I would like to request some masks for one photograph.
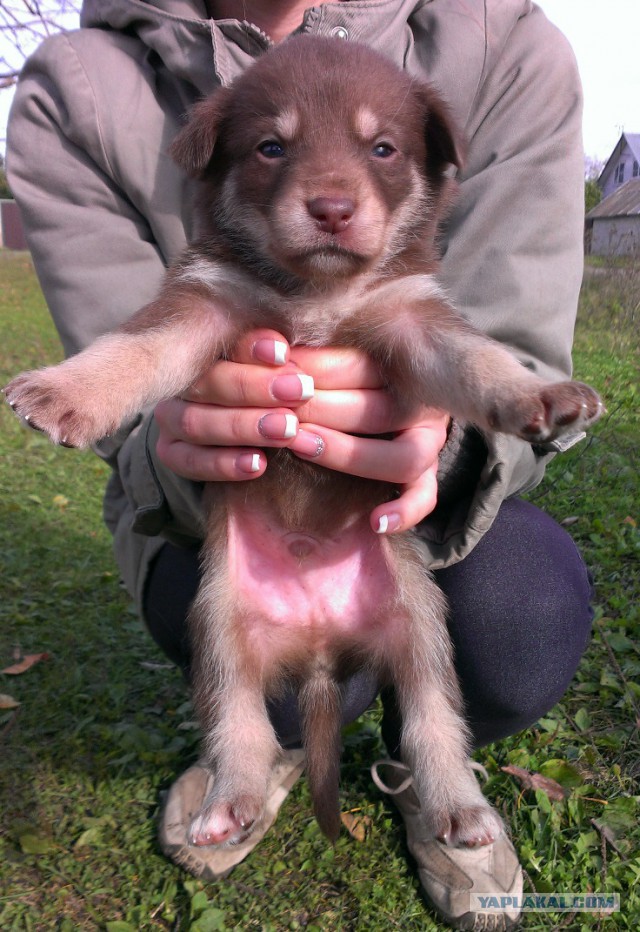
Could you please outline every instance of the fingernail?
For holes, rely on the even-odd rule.
[[[277,399],[286,402],[301,401],[305,401],[313,397],[314,393],[314,381],[311,376],[304,374],[288,374],[276,377],[272,382],[271,388],[273,396]]]
[[[385,534],[397,530],[401,525],[401,518],[399,514],[395,513],[391,513],[389,514],[384,514],[379,518],[378,525],[376,529],[376,533],[381,534]]]
[[[274,413],[265,415],[258,421],[258,429],[261,435],[268,439],[290,439],[296,436],[298,429],[298,420],[296,416],[292,414],[283,415]]]
[[[281,341],[266,339],[260,339],[253,345],[253,351],[254,357],[260,361],[272,364],[281,365],[285,363],[287,355],[288,345]]]
[[[261,466],[260,453],[243,453],[236,458],[236,466],[242,471],[246,473],[252,474],[260,471]]]
[[[290,447],[292,452],[315,458],[319,456],[324,452],[325,444],[323,438],[318,435],[305,430],[299,430],[294,442]]]

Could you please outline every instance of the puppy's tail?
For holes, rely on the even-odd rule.
[[[341,726],[342,698],[338,684],[326,669],[319,669],[313,673],[310,679],[302,686],[299,696],[299,705],[301,714],[303,739],[306,755],[306,766],[314,813],[322,831],[333,842],[337,841],[340,832],[339,785],[339,769],[341,746]]]

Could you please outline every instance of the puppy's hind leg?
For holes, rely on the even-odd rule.
[[[251,629],[251,620],[239,614],[234,587],[228,567],[225,509],[219,506],[209,516],[209,534],[204,552],[203,579],[189,618],[192,660],[192,674],[194,701],[204,736],[204,756],[214,775],[212,791],[193,820],[189,835],[192,845],[225,845],[239,844],[259,825],[265,809],[269,779],[281,749],[268,716],[265,700],[263,664],[259,649],[245,633]]]
[[[402,717],[401,753],[404,763],[410,768],[414,786],[428,830],[447,844],[484,845],[496,839],[502,830],[501,820],[483,795],[470,765],[468,731],[462,715],[462,700],[453,664],[452,649],[445,622],[446,605],[441,591],[427,575],[419,557],[402,567],[405,588],[412,594],[405,602],[406,622],[402,634],[393,638],[387,657]]]
[[[205,740],[206,756],[214,773],[213,789],[192,822],[189,833],[190,844],[227,846],[240,843],[260,824],[266,803],[269,779],[281,749],[269,721],[261,691],[248,684],[239,684],[220,693],[217,704],[218,723],[208,732]]]

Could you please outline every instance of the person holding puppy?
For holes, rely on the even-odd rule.
[[[526,366],[555,379],[567,376],[582,254],[582,161],[579,87],[573,59],[563,40],[532,3],[443,0],[388,2],[325,3],[310,9],[295,0],[243,2],[240,22],[237,2],[86,0],[80,32],[48,41],[25,67],[12,116],[8,166],[41,281],[67,352],[75,352],[128,317],[154,295],[165,268],[193,233],[186,181],[165,153],[190,102],[228,82],[271,46],[297,31],[368,43],[441,90],[469,141],[466,164],[459,176],[460,195],[442,233],[442,278],[455,303],[475,325],[510,346]],[[372,517],[375,530],[388,534],[417,525],[451,609],[450,629],[476,747],[527,727],[561,698],[587,641],[590,622],[588,575],[571,541],[552,520],[514,496],[539,482],[553,445],[544,448],[500,435],[485,438],[436,411],[422,411],[408,420],[397,415],[372,361],[350,350],[289,348],[281,333],[255,331],[184,396],[144,413],[100,444],[100,454],[114,467],[104,506],[120,569],[156,641],[188,673],[187,611],[198,582],[201,482],[252,481],[266,470],[265,446],[283,446],[328,468],[395,483],[401,494]],[[393,695],[385,694],[383,734],[394,763],[385,768],[425,890],[447,921],[471,928],[470,891],[506,896],[519,893],[523,881],[514,848],[506,835],[478,849],[451,848],[421,834],[420,813],[398,756],[399,722]],[[201,877],[221,878],[254,848],[303,768],[296,705],[287,695],[270,712],[286,752],[272,779],[272,806],[262,826],[234,849],[192,848],[186,842],[187,813],[198,808],[212,776],[196,765],[173,785],[163,817],[160,840],[168,854]],[[346,685],[346,714],[351,721],[370,706],[379,684],[360,673]],[[517,919],[513,909],[500,918],[505,929]],[[76,239],[82,261],[68,262]]]

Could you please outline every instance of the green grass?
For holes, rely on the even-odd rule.
[[[370,828],[364,843],[343,834],[334,849],[325,842],[311,817],[305,781],[300,781],[282,809],[275,828],[248,859],[223,884],[204,884],[189,877],[162,856],[155,841],[159,796],[198,754],[191,709],[179,674],[169,668],[141,627],[119,582],[99,510],[106,469],[91,455],[52,447],[39,435],[25,431],[5,406],[0,413],[0,670],[18,653],[48,652],[51,657],[20,676],[0,676],[0,691],[20,701],[19,709],[0,712],[0,930],[289,930],[435,930],[441,927],[421,896],[416,876],[406,856],[399,819],[368,778],[368,764],[381,752],[375,712],[346,731],[342,805],[370,817]],[[585,283],[575,353],[577,376],[599,387],[609,410],[588,441],[552,462],[545,484],[530,497],[567,525],[586,557],[597,582],[595,633],[573,685],[561,704],[535,727],[479,754],[491,773],[488,795],[506,816],[527,874],[527,890],[620,893],[623,911],[616,916],[527,914],[522,925],[528,929],[635,929],[640,925],[638,795],[640,706],[638,476],[639,442],[638,267],[627,264],[593,271]],[[0,382],[23,368],[60,358],[58,343],[27,257],[0,251]],[[542,793],[524,793],[499,767],[509,763],[556,777],[570,792],[565,802],[552,802]]]

